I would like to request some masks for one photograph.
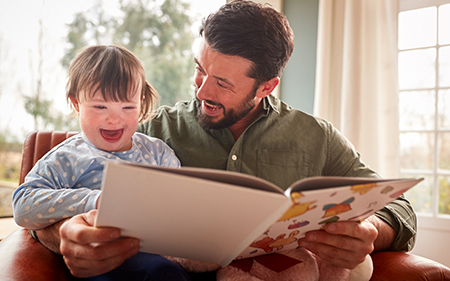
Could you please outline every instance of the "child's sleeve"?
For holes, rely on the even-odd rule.
[[[165,143],[161,140],[158,147],[160,151],[158,155],[158,166],[177,168],[181,166],[180,162],[178,158],[175,154],[173,150]]]
[[[100,194],[100,190],[93,190],[86,188],[73,186],[72,181],[74,175],[70,168],[66,165],[63,165],[68,162],[54,156],[49,156],[45,160],[39,161],[36,164],[26,177],[24,183],[16,189],[13,195],[13,203],[14,217],[17,224],[28,229],[38,230],[46,227],[58,221],[96,208],[96,201]]]

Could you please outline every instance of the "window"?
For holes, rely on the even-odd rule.
[[[0,217],[12,215],[11,202],[12,193],[17,186],[21,156],[21,146],[26,135],[33,130],[79,130],[77,122],[68,122],[71,111],[65,101],[65,87],[68,65],[80,48],[86,45],[103,44],[119,44],[124,45],[136,54],[142,61],[147,73],[147,79],[160,93],[162,103],[171,104],[178,100],[190,98],[193,94],[192,82],[195,65],[189,42],[197,37],[199,22],[204,16],[218,9],[226,0],[179,0],[175,1],[157,0],[115,0],[101,1],[81,0],[77,1],[63,0],[22,0],[20,1],[0,1]],[[139,33],[142,39],[134,50],[126,45],[131,42],[131,34]],[[151,26],[156,32],[147,26],[134,23],[145,22],[164,22],[165,24]],[[170,46],[164,49],[159,38],[157,34],[162,34]],[[127,18],[131,22],[129,30],[124,23]]]
[[[402,0],[399,15],[398,53],[399,79],[400,148],[400,161],[401,175],[405,177],[424,177],[425,181],[408,192],[407,196],[411,201],[417,213],[422,217],[429,217],[428,224],[435,226],[444,224],[448,229],[450,214],[450,0]]]

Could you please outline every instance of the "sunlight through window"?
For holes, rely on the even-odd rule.
[[[399,46],[398,65],[399,82],[400,146],[400,164],[402,176],[424,177],[426,180],[417,187],[407,192],[407,197],[411,200],[416,212],[430,214],[435,216],[450,215],[450,4],[432,6],[431,0],[430,7],[424,7],[399,13]]]

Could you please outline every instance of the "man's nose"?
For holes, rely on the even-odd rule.
[[[198,79],[194,82],[196,82],[197,92],[197,97],[201,100],[212,100],[216,99],[214,97],[215,95],[213,90],[212,83],[211,79],[205,77],[202,79]]]

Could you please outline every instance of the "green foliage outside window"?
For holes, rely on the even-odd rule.
[[[76,14],[68,26],[67,41],[67,47],[64,55],[61,59],[61,64],[67,68],[72,60],[79,52],[84,47],[97,44],[115,44],[124,46],[135,54],[142,62],[146,71],[146,78],[158,92],[160,96],[159,104],[173,104],[177,101],[188,99],[194,94],[192,86],[195,63],[194,65],[192,46],[196,36],[192,30],[193,21],[190,15],[190,5],[180,0],[123,0],[119,2],[119,13],[111,15],[106,12],[103,6],[103,1],[95,1],[92,7],[87,11]],[[33,116],[35,129],[68,130],[79,130],[78,119],[75,115],[68,116],[54,108],[52,100],[47,99],[42,86],[44,82],[42,65],[45,60],[43,53],[45,47],[42,43],[44,28],[40,20],[36,79],[32,83],[32,89],[22,93],[25,101],[24,106],[27,113]],[[19,179],[20,159],[23,140],[18,141],[5,131],[0,133],[0,217],[12,215],[11,200],[12,194],[17,185]],[[6,76],[1,70],[0,81],[0,96],[2,83]],[[0,48],[0,58],[6,52]]]
[[[162,1],[150,0],[141,0],[137,1],[120,1],[120,7],[121,15],[114,17],[107,15],[102,8],[101,3],[97,3],[90,13],[78,13],[70,25],[67,40],[70,46],[67,50],[62,62],[64,66],[68,67],[75,56],[85,46],[97,44],[117,44],[125,47],[136,55],[142,62],[146,71],[146,78],[160,94],[160,104],[173,104],[177,101],[186,99],[192,96],[192,90],[191,86],[194,69],[193,53],[192,48],[195,36],[191,29],[192,20],[188,14],[189,5],[179,0],[167,0],[158,5]]]

